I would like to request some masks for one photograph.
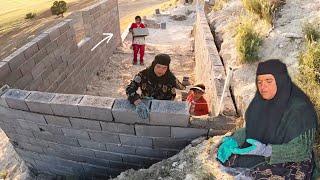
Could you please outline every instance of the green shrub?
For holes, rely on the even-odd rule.
[[[263,19],[269,23],[272,24],[277,10],[285,2],[282,0],[242,0],[244,6],[248,11],[258,15],[261,19]]]
[[[318,41],[320,38],[320,27],[317,25],[315,25],[311,23],[305,23],[303,27],[303,32],[305,36],[305,39],[310,43],[314,41]]]
[[[63,18],[63,14],[67,11],[67,5],[65,1],[55,1],[53,4],[53,6],[51,8],[52,15],[55,15],[60,16],[60,14]]]
[[[254,30],[252,22],[249,22],[243,21],[243,23],[238,26],[235,39],[236,43],[236,47],[240,60],[241,63],[249,63],[254,62],[259,60],[258,52],[259,48],[262,43],[262,39],[258,33]]]
[[[25,19],[32,19],[36,17],[36,13],[27,13]]]

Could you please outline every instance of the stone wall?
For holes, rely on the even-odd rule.
[[[194,31],[195,41],[195,52],[196,68],[195,66],[196,82],[198,83],[202,83],[206,85],[206,99],[208,100],[213,114],[218,111],[220,101],[226,77],[225,69],[220,58],[219,54],[215,45],[214,38],[211,32],[203,9],[199,8],[197,10],[197,18],[195,27]],[[221,112],[226,115],[236,115],[236,110],[233,102],[231,96],[229,89],[227,89],[224,99],[224,107]]]
[[[208,128],[189,124],[188,106],[185,102],[163,101],[156,100],[144,102],[150,107],[150,117],[146,119],[140,119],[135,111],[135,107],[126,100],[85,95],[63,94],[13,89],[6,89],[0,98],[0,126],[9,138],[16,151],[29,167],[36,171],[55,174],[66,175],[74,174],[87,176],[99,175],[103,176],[116,175],[129,168],[137,169],[148,166],[165,158],[171,157],[182,149],[193,139],[200,136],[212,135],[213,131]]]
[[[28,43],[11,54],[0,62],[0,85],[7,84],[11,87],[22,89],[52,92],[73,93],[79,93],[83,91],[90,78],[97,70],[102,62],[107,59],[121,42],[118,9],[117,0],[104,0],[96,4],[84,9],[70,16],[71,19],[67,19],[45,31]],[[104,41],[98,48],[91,52],[91,48],[104,38],[103,33],[113,33],[113,37],[108,44]],[[79,43],[76,37],[76,32],[78,33],[79,23],[83,31],[84,37]]]

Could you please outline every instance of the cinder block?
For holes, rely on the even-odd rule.
[[[171,136],[172,138],[181,139],[193,139],[197,138],[201,136],[207,136],[208,134],[208,129],[204,129],[190,128],[174,127],[171,127]]]
[[[36,42],[31,41],[23,46],[26,48],[24,52],[25,59],[27,60],[29,59],[35,54],[39,51],[39,49]]]
[[[90,138],[88,134],[89,133],[83,130],[70,129],[64,128],[63,128],[62,130],[65,136],[70,137],[77,138],[79,139],[90,140]]]
[[[60,35],[59,27],[60,25],[59,24],[55,25],[54,27],[52,27],[45,31],[43,32],[49,35],[51,41],[53,41],[59,37]]]
[[[131,104],[130,103],[128,100],[124,99],[116,99],[113,106],[112,111],[113,116],[115,120],[115,122],[121,122],[131,124],[138,123],[149,124],[149,118],[147,119],[142,119],[140,118],[135,110],[135,106]],[[146,107],[150,107],[150,101],[145,101],[147,102],[143,102],[148,106]]]
[[[0,61],[0,80],[2,80],[11,72],[8,62]]]
[[[29,122],[31,121],[26,121],[22,119],[17,119],[18,122],[21,127],[28,130],[39,131],[40,131],[38,125],[35,123]]]
[[[13,70],[10,74],[9,72],[8,76],[5,78],[5,83],[11,86],[13,86],[15,82],[19,80],[22,76],[22,74],[20,70],[18,69]]]
[[[124,145],[122,144],[112,144],[110,143],[109,145],[109,143],[105,145],[107,149],[107,151],[112,152],[120,153],[125,154],[136,154],[136,147]]]
[[[34,136],[32,132],[32,131],[24,129],[20,127],[14,127],[14,129],[17,135],[18,134],[23,135],[27,137],[34,138]],[[2,129],[2,126],[1,127]]]
[[[63,133],[60,127],[59,127],[52,125],[43,125],[39,124],[38,127],[39,127],[39,131],[46,134],[51,135],[61,135],[62,137]]]
[[[90,138],[94,141],[104,143],[113,143],[118,144],[120,143],[119,136],[120,135],[105,132],[91,131],[89,132]]]
[[[125,163],[117,161],[109,161],[109,166],[110,168],[119,169],[124,171],[125,170],[130,169],[130,167],[127,167],[129,166]]]
[[[153,140],[153,144],[154,148],[162,148],[171,149],[180,150],[184,148],[187,144],[187,141],[185,140],[181,140],[169,138],[154,138]]]
[[[60,95],[56,95],[51,101],[51,107],[55,115],[69,116],[72,117],[80,117],[80,113],[77,105],[78,105],[81,100],[84,97],[80,95],[74,95],[62,94],[58,94]]]
[[[144,166],[144,167],[149,166],[153,164],[162,160],[163,159],[157,158],[151,158],[145,157],[134,155],[123,155],[123,162],[127,163],[138,164]]]
[[[55,96],[56,95],[52,93],[40,92],[31,92],[31,93],[25,100],[28,107],[30,111],[35,112],[47,114],[53,114],[52,110],[49,103]]]
[[[47,123],[43,115],[41,114],[34,113],[25,111],[22,111],[16,110],[17,118],[26,120],[39,124],[47,124]]]
[[[17,50],[10,55],[6,57],[6,58],[1,61],[6,62],[8,63],[11,70],[12,71],[16,70],[16,69],[26,61],[26,59],[23,53],[24,49],[21,48]]]
[[[92,177],[99,175],[97,176],[102,176],[106,177],[108,174],[107,168],[105,167],[92,165],[90,164],[85,164],[84,166],[83,164],[84,171],[86,175],[86,179],[89,179],[94,178]]]
[[[100,97],[92,96],[85,95],[79,104],[79,108],[81,116],[85,118],[93,119],[105,121],[113,121],[111,110],[114,100],[113,98],[104,97]]]
[[[50,124],[58,126],[67,127],[71,127],[71,125],[69,119],[64,117],[56,116],[48,115],[44,115],[45,118],[48,124]]]
[[[102,129],[102,131],[106,131],[114,133],[129,134],[135,135],[133,134],[135,134],[134,125],[131,125],[119,123],[104,122],[100,122]]]
[[[57,42],[55,41],[51,41],[50,43],[45,46],[45,47],[47,54],[50,54],[54,52],[54,49],[55,51],[58,47]]]
[[[29,110],[25,101],[25,99],[29,96],[30,92],[28,91],[21,90],[15,89],[11,89],[7,91],[3,96],[5,99],[9,107],[15,109],[24,110],[28,111]]]
[[[31,72],[32,68],[33,69],[35,65],[35,63],[33,59],[28,59],[30,60],[25,61],[19,68],[22,74],[24,75]]]
[[[36,64],[38,64],[40,62],[48,55],[46,49],[41,49],[35,54],[34,54],[32,58],[29,59],[31,60],[32,59],[35,63]]]
[[[70,118],[70,121],[73,128],[78,129],[83,129],[98,130],[98,131],[101,130],[100,124],[99,121],[83,119],[79,118]]]
[[[135,125],[135,129],[137,137],[138,136],[143,136],[160,137],[170,137],[170,127],[162,126],[155,126],[139,125]]]
[[[80,146],[83,147],[92,149],[105,151],[107,150],[105,144],[100,143],[92,141],[85,140],[79,139],[78,139]]]
[[[120,161],[120,162],[122,161],[122,157],[121,154],[108,152],[100,151],[95,151],[95,154],[97,158],[100,158],[108,160],[116,161]]]
[[[30,74],[32,73],[27,73],[29,74],[26,74],[21,78],[17,81],[15,83],[15,87],[19,89],[26,89],[27,85],[31,83],[33,79],[32,75]]]
[[[34,39],[32,41],[37,43],[38,47],[40,50],[46,46],[47,44],[51,42],[50,39],[49,34],[45,33],[43,33],[41,34]]]
[[[41,160],[40,154],[33,152],[25,150],[19,148],[15,148],[15,151],[23,158],[29,158],[34,159]]]
[[[69,147],[71,151],[71,153],[78,156],[78,155],[88,157],[95,157],[95,151],[90,149],[79,147]]]
[[[53,135],[49,135],[41,132],[33,132],[34,136],[38,139],[45,140],[45,141],[54,142],[60,144],[68,145],[72,146],[76,146],[78,147],[80,146],[77,140],[77,139],[64,136]]]
[[[189,107],[187,103],[185,102],[169,101],[157,100],[153,100],[152,103],[150,115],[150,122],[151,124],[160,125],[180,126],[184,127],[188,126],[190,116],[189,111]]]
[[[136,150],[136,154],[144,157],[162,158],[167,158],[167,152],[163,150],[150,148],[145,148],[137,147]]]
[[[121,144],[132,146],[137,146],[148,147],[152,147],[152,140],[151,138],[143,137],[131,136],[123,135],[119,135],[120,137]]]
[[[28,143],[21,142],[17,142],[15,143],[11,143],[13,144],[15,148],[19,148],[25,150],[38,153],[44,153],[43,148],[38,146],[33,145]]]

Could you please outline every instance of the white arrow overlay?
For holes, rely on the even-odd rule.
[[[113,34],[111,33],[104,33],[102,34],[106,36],[106,37],[93,47],[91,50],[92,51],[97,48],[100,44],[107,40],[107,43],[109,43],[109,42],[113,36]]]

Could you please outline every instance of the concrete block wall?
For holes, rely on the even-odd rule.
[[[226,73],[218,52],[214,42],[214,38],[211,32],[203,9],[199,8],[197,10],[197,17],[194,31],[195,41],[195,56],[196,64],[195,68],[196,80],[197,83],[202,83],[206,85],[206,92],[205,96],[209,104],[214,115],[218,110],[221,96],[222,96],[223,87],[226,79]],[[236,115],[236,110],[233,102],[231,96],[229,89],[228,89],[225,95],[224,102],[224,107],[221,112],[225,115],[232,116]]]
[[[52,92],[69,93],[82,93],[90,78],[98,69],[100,64],[109,57],[111,56],[115,48],[119,46],[121,42],[118,9],[117,0],[104,0],[99,3],[74,13],[81,18],[72,18],[73,16],[46,30],[27,44],[17,50],[0,62],[0,85],[7,84],[11,87],[22,89]],[[77,30],[75,26],[80,19],[84,30],[85,38],[78,44],[75,34]],[[113,33],[113,37],[108,44],[103,43],[91,53],[91,48],[104,38],[103,33]]]
[[[165,101],[144,101],[150,107],[150,117],[145,120],[140,119],[134,109],[133,105],[129,104],[127,100],[85,95],[65,94],[14,89],[6,89],[0,98],[0,126],[9,138],[15,149],[28,166],[37,171],[54,174],[69,175],[75,174],[84,177],[89,177],[93,175],[109,176],[118,174],[124,170],[131,168],[136,169],[149,166],[163,159],[170,157],[180,151],[192,140],[201,136],[209,136],[210,128],[197,126],[190,122],[190,116],[188,110],[188,104],[183,102]]]

